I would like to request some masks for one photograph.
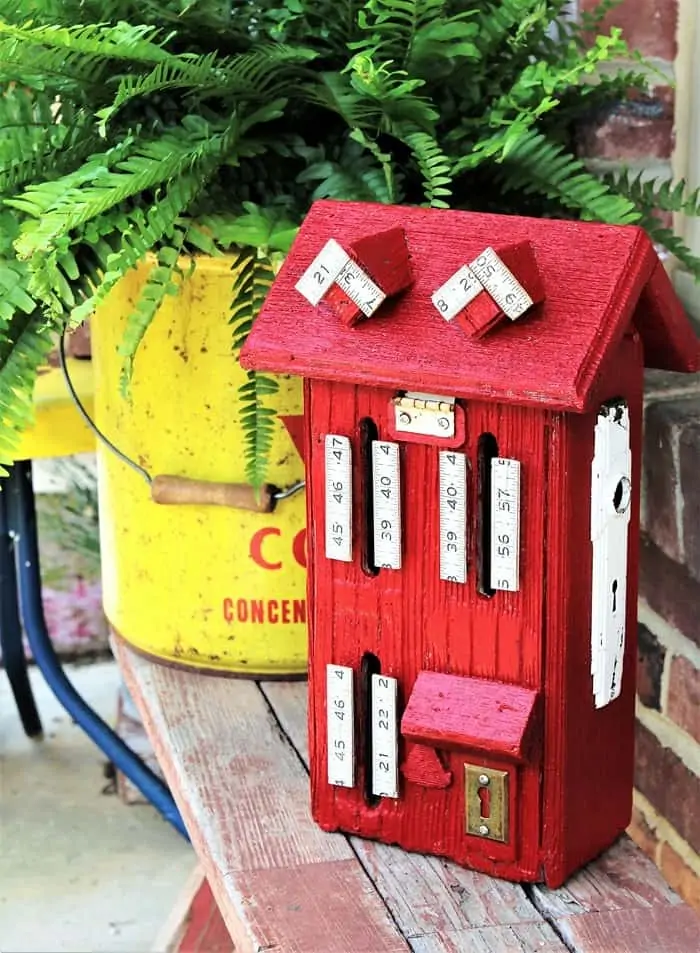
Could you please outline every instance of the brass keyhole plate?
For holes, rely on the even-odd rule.
[[[467,763],[465,767],[465,805],[466,833],[501,842],[507,842],[509,835],[508,772]],[[483,804],[488,804],[488,818],[482,815]],[[486,789],[489,793],[486,798],[482,789]]]

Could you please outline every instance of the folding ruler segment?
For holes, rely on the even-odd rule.
[[[354,786],[354,698],[353,687],[354,673],[351,667],[328,664],[326,668],[327,702],[328,783],[334,786],[350,788]]]
[[[491,460],[491,588],[498,590],[517,591],[519,587],[520,511],[520,461],[512,459],[498,457]]]
[[[467,470],[465,454],[451,451],[441,451],[439,457],[440,574],[440,580],[465,583],[467,578],[467,522],[466,477]]]
[[[372,795],[399,798],[398,768],[397,679],[373,673],[371,680]]]
[[[352,448],[348,437],[329,433],[325,438],[325,552],[327,558],[347,562],[352,561]]]

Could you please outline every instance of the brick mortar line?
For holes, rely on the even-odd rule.
[[[655,404],[661,404],[674,401],[678,399],[685,399],[692,400],[697,398],[700,394],[700,380],[696,383],[691,383],[673,388],[648,388],[644,394],[644,404],[646,409]]]
[[[676,477],[675,482],[675,507],[676,531],[678,543],[679,561],[684,564],[686,560],[683,517],[684,513],[684,496],[681,483],[680,441],[681,435],[679,426],[671,426],[671,452],[674,471]]]
[[[681,656],[691,662],[696,668],[700,669],[700,648],[686,636],[670,624],[648,606],[644,600],[640,598],[638,605],[638,619],[657,639],[671,654]]]
[[[663,715],[646,707],[637,698],[636,707],[636,718],[646,729],[650,731],[663,747],[668,748],[700,782],[700,745],[678,725]]]
[[[659,693],[659,704],[662,712],[666,712],[668,708],[668,703],[670,695],[670,691],[671,671],[673,659],[677,657],[672,651],[669,650],[664,653],[664,658],[660,680]]]
[[[634,789],[634,805],[640,812],[645,822],[656,836],[659,842],[656,854],[663,843],[667,843],[696,876],[700,877],[700,857],[675,829],[668,820],[658,813],[650,802],[642,793]]]

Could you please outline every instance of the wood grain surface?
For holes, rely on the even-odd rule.
[[[700,948],[700,921],[664,883],[655,867],[625,838],[559,890],[517,885],[462,868],[451,863],[374,842],[321,833],[311,820],[308,808],[306,685],[295,683],[228,680],[160,665],[116,642],[115,651],[232,938],[236,953],[455,953],[665,953],[693,953]]]

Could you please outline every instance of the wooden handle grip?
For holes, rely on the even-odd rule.
[[[158,475],[153,478],[151,485],[151,497],[154,502],[162,504],[189,505],[217,505],[268,513],[272,511],[274,507],[273,487],[266,485],[261,487],[257,496],[253,487],[246,484],[234,484],[210,482],[169,475]]]

